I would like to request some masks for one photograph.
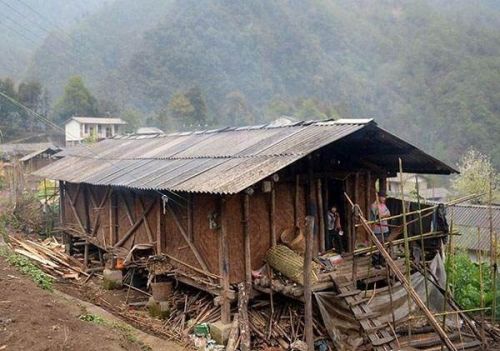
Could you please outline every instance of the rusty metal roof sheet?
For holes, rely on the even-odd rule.
[[[239,192],[320,148],[338,141],[367,127],[379,129],[372,120],[311,121],[279,125],[265,125],[194,132],[174,133],[165,135],[147,136],[130,135],[108,139],[93,145],[69,148],[60,153],[65,158],[35,172],[40,176],[77,183],[122,186],[140,189],[146,189],[227,194]],[[450,173],[452,169],[410,145],[421,159],[437,161],[428,168],[432,170],[441,167]]]
[[[491,246],[490,243],[490,210],[488,206],[482,205],[476,205],[465,204],[461,205],[456,205],[447,211],[448,222],[453,221],[453,226],[456,227],[461,235],[456,237],[456,246],[462,249],[473,250],[489,251]],[[500,229],[500,206],[491,206],[491,224],[494,236]]]

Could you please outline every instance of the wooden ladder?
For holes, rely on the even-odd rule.
[[[331,279],[340,293],[337,297],[344,299],[356,319],[360,324],[363,330],[366,334],[372,345],[374,351],[382,351],[395,350],[399,349],[395,335],[393,331],[387,323],[383,323],[378,319],[379,314],[371,310],[367,303],[369,299],[365,298],[363,292],[355,288],[354,287],[352,281],[350,281],[344,276],[336,277],[333,273],[329,275]]]

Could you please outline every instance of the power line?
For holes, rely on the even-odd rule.
[[[56,130],[62,131],[69,136],[76,139],[78,138],[70,133],[67,133],[64,129],[40,114],[31,109],[12,97],[0,91],[0,95],[6,99],[11,103],[16,106],[24,110],[50,127]],[[80,144],[88,151],[95,156],[94,158],[101,161],[106,162],[118,170],[122,169],[114,163],[109,159],[99,157],[95,151],[91,149],[88,145],[84,144]],[[181,199],[185,200],[185,198],[174,191],[168,189],[167,192],[178,197]],[[184,205],[174,200],[174,199],[171,195],[167,198],[182,207],[186,207]],[[159,194],[162,198],[167,195],[156,189],[151,189],[155,192]]]

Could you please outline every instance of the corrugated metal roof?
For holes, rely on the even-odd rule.
[[[343,120],[339,123],[332,121],[313,121],[271,126],[267,125],[181,133],[153,136],[122,136],[106,140],[90,146],[79,146],[65,150],[61,154],[65,158],[36,172],[40,176],[72,182],[80,182],[98,185],[108,185],[123,186],[141,189],[150,189],[193,192],[226,193],[237,193],[322,147],[344,138],[368,126],[377,129],[376,124],[369,120]],[[437,161],[428,168],[433,170],[438,167],[447,168],[448,173],[454,170]],[[416,148],[422,160],[433,159]]]
[[[120,118],[99,117],[90,117],[74,116],[67,121],[74,120],[80,123],[97,124],[127,124],[127,122],[126,122]]]
[[[48,153],[52,155],[60,151],[61,149],[62,148],[54,147],[48,147],[50,148],[42,149],[38,150],[26,155],[18,160],[22,162],[27,161],[39,155],[44,153]]]
[[[490,243],[490,220],[489,207],[484,205],[456,205],[449,209],[447,213],[449,223],[453,218],[453,224],[458,230],[461,235],[456,237],[456,246],[463,249],[489,251],[491,246]],[[497,234],[500,229],[500,206],[492,206],[492,222],[493,232]],[[478,227],[479,229],[479,239],[478,236]]]
[[[58,149],[57,147],[50,143],[8,143],[4,144],[0,144],[0,154],[15,155],[24,155],[41,150],[45,150],[50,148],[54,149]]]

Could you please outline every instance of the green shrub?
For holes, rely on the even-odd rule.
[[[446,264],[446,268],[448,276],[448,280],[451,286],[456,301],[465,309],[473,309],[481,307],[481,269],[482,271],[483,291],[484,307],[492,307],[494,292],[491,276],[491,270],[489,264],[484,260],[481,265],[473,260],[464,252],[458,252],[448,258]],[[500,315],[500,306],[498,306],[498,298],[500,294],[500,287],[497,280],[497,311],[496,315]],[[488,315],[491,312],[487,311]]]
[[[0,249],[0,256],[5,257],[8,263],[12,266],[17,268],[22,274],[26,275],[40,287],[46,290],[52,291],[53,283],[53,278],[45,273],[30,260],[23,256],[15,253],[4,247]]]

